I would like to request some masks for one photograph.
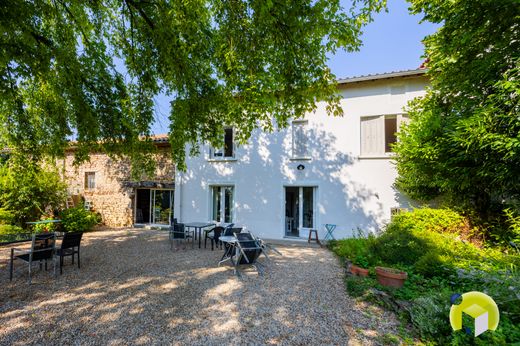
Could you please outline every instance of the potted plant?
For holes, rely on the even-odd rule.
[[[407,278],[407,273],[398,269],[382,267],[375,267],[376,275],[377,280],[381,285],[389,287],[399,288],[403,286],[405,281]]]
[[[365,256],[361,255],[357,255],[352,262],[349,269],[352,274],[364,277],[367,277],[369,273],[368,269],[364,269],[369,266],[368,260]]]

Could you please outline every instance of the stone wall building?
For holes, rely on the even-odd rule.
[[[154,176],[141,181],[135,181],[131,179],[130,170],[130,164],[127,160],[113,159],[103,153],[92,153],[89,161],[77,166],[73,166],[74,156],[74,150],[67,151],[64,159],[59,160],[58,165],[62,167],[64,179],[68,185],[69,195],[74,197],[75,205],[82,199],[94,211],[99,212],[102,217],[103,224],[110,227],[122,227],[151,225],[156,226],[169,225],[171,215],[173,211],[174,181],[175,169],[170,156],[170,146],[166,135],[153,137],[159,151],[156,158],[156,171]]]

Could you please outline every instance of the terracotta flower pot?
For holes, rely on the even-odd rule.
[[[350,267],[350,272],[354,275],[362,276],[363,277],[367,277],[369,273],[368,269],[365,269],[360,267],[353,264]]]
[[[403,286],[405,281],[407,278],[407,273],[396,269],[391,268],[379,267],[375,267],[377,281],[383,286],[399,288]]]

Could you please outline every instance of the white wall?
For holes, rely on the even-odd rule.
[[[285,215],[284,186],[317,186],[316,223],[321,239],[325,234],[322,224],[329,223],[338,225],[335,234],[337,238],[352,236],[357,227],[367,231],[375,231],[390,219],[390,207],[407,207],[410,203],[392,186],[396,177],[395,167],[390,158],[360,158],[360,116],[402,113],[402,109],[409,100],[423,94],[427,81],[425,77],[384,79],[383,80],[349,84],[340,87],[339,91],[343,97],[341,104],[344,110],[344,116],[335,118],[327,115],[322,103],[316,112],[307,116],[312,160],[306,161],[291,161],[291,127],[271,134],[255,131],[248,145],[236,149],[236,161],[220,162],[208,161],[208,148],[201,148],[201,156],[187,159],[187,172],[176,172],[175,214],[182,222],[206,221],[211,218],[209,186],[213,184],[234,184],[234,222],[265,238],[280,238],[284,236]],[[306,168],[300,172],[295,168],[302,163]]]

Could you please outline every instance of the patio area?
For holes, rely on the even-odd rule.
[[[326,344],[335,345],[380,344],[387,333],[396,333],[398,322],[394,316],[378,308],[353,300],[346,295],[343,280],[343,269],[336,258],[326,249],[288,244],[276,245],[283,256],[273,254],[263,277],[251,269],[244,271],[241,279],[237,278],[229,266],[216,266],[224,250],[192,249],[190,244],[186,250],[170,251],[167,232],[137,229],[85,233],[82,243],[81,270],[70,264],[70,257],[62,275],[54,279],[51,272],[40,271],[35,267],[32,286],[27,285],[27,266],[20,266],[11,284],[8,278],[7,259],[9,255],[9,247],[0,248],[0,344],[79,344],[83,345],[114,344],[196,344],[201,345],[234,344],[274,344],[303,345]]]

